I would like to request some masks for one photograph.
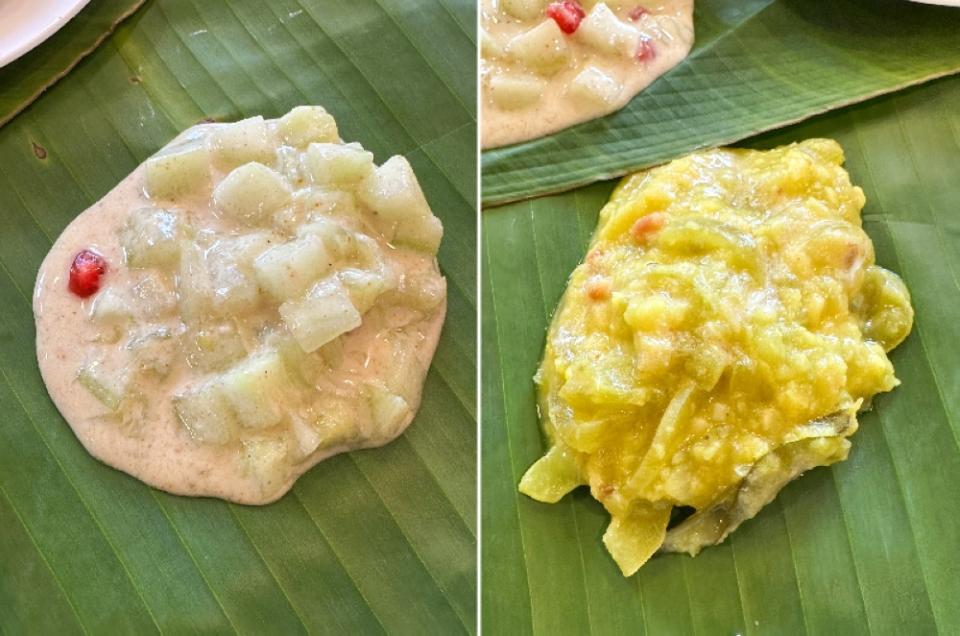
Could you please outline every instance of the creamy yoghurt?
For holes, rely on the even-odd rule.
[[[93,456],[155,487],[177,494],[216,497],[248,504],[264,504],[283,496],[301,474],[326,457],[353,449],[383,445],[401,434],[413,419],[445,316],[446,285],[434,258],[442,233],[405,158],[394,157],[378,167],[360,145],[341,142],[332,117],[319,107],[299,107],[279,120],[253,120],[191,127],[65,228],[39,269],[34,296],[38,361],[50,396],[83,445]],[[92,253],[106,264],[93,293],[84,299],[75,293],[77,254]]]
[[[548,2],[544,0],[484,0],[481,11],[481,143],[483,148],[498,147],[543,136],[562,129],[616,111],[657,78],[685,58],[694,41],[693,0],[582,2]]]

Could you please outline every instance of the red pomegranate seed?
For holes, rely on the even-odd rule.
[[[649,14],[651,12],[643,6],[638,6],[632,9],[628,15],[628,18],[633,21],[637,21],[645,15]]]
[[[652,39],[646,38],[641,40],[637,51],[636,58],[643,63],[655,59],[656,55],[656,51]]]
[[[571,34],[575,32],[586,14],[577,1],[573,0],[564,0],[560,2],[554,2],[548,5],[546,11],[546,15],[554,20],[564,33]]]
[[[666,221],[666,214],[659,212],[653,212],[642,217],[637,220],[630,229],[630,233],[634,240],[641,243],[647,242],[651,236],[662,228]]]
[[[107,269],[106,260],[99,254],[87,248],[77,253],[71,265],[69,273],[69,290],[78,296],[84,298],[91,296],[100,289],[100,279]]]

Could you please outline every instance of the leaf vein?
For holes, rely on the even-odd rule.
[[[114,554],[120,566],[148,615],[156,628],[158,633],[162,631],[150,607],[147,603],[128,568],[119,550],[111,539],[99,518],[92,510],[85,498],[60,460],[59,456],[55,453],[27,408],[21,397],[14,387],[5,369],[0,365],[0,375],[11,392],[18,405],[24,413],[39,438],[77,496],[81,504],[99,530],[104,539]]]
[[[523,555],[525,580],[530,610],[531,632],[536,633],[536,623],[533,609],[535,605],[532,590],[529,583],[529,574],[528,557],[520,507],[519,498],[515,489],[512,498],[520,526],[520,536],[521,550]],[[482,238],[487,247],[486,251],[486,268],[490,277],[491,299],[493,306],[490,316],[494,323],[494,328],[496,335],[496,344],[499,352],[499,344],[502,339],[500,322],[498,318],[496,295],[496,285],[493,284],[492,273],[490,273],[490,250],[487,232],[482,232]],[[517,469],[513,446],[509,433],[505,437],[512,476],[517,475]],[[501,370],[499,391],[505,414],[508,412],[506,379]],[[504,425],[509,427],[509,422],[505,421]]]
[[[89,633],[80,616],[74,602],[54,568],[50,564],[44,552],[40,548],[33,533],[17,509],[16,506],[3,487],[2,483],[0,483],[0,495],[7,501],[41,559],[61,591],[77,622],[84,634]]]

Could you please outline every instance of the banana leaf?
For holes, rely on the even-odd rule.
[[[47,44],[0,68],[0,126],[10,120],[51,85],[65,75],[86,55],[96,48],[122,20],[131,15],[143,4],[144,0],[102,0],[89,4],[49,39]]]
[[[481,609],[483,630],[492,634],[954,634],[960,632],[960,551],[960,489],[960,323],[960,109],[960,78],[947,78],[846,108],[749,140],[742,145],[765,148],[815,136],[835,137],[846,150],[848,171],[867,193],[864,227],[875,243],[878,262],[902,275],[912,293],[917,316],[913,333],[891,356],[903,385],[875,399],[873,410],[863,416],[848,461],[811,471],[786,487],[777,499],[718,546],[705,549],[695,558],[677,554],[656,556],[633,577],[624,579],[600,542],[609,517],[582,487],[555,505],[538,503],[516,492],[521,475],[546,449],[538,424],[532,379],[543,347],[545,330],[570,272],[582,257],[599,211],[615,184],[610,182],[484,211],[482,227],[483,384]]]
[[[460,0],[234,0],[229,3],[194,0],[150,0],[62,79],[0,131],[0,452],[0,634],[253,633],[473,633],[476,625],[476,415],[475,84],[475,19],[473,3]],[[62,228],[182,129],[204,119],[227,121],[258,114],[273,118],[302,103],[322,103],[336,116],[344,139],[361,141],[381,161],[398,152],[407,155],[447,233],[438,257],[449,284],[449,309],[443,337],[428,377],[422,409],[406,434],[386,447],[331,458],[305,475],[285,498],[264,508],[167,495],[97,462],[85,452],[46,395],[35,361],[31,293],[39,263]]]
[[[487,206],[565,190],[631,172],[701,148],[727,144],[841,106],[960,70],[960,11],[950,7],[925,5],[899,0],[695,0],[696,43],[688,58],[645,90],[620,111],[540,139],[483,153],[482,198]]]

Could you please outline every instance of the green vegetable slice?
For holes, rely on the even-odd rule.
[[[695,557],[703,548],[720,543],[744,522],[754,517],[762,508],[770,503],[785,485],[808,470],[846,459],[850,444],[846,437],[856,431],[857,425],[855,411],[840,413],[810,422],[799,435],[807,435],[773,450],[756,462],[738,487],[715,506],[699,511],[668,531],[661,550],[665,552],[685,552]]]

